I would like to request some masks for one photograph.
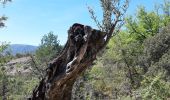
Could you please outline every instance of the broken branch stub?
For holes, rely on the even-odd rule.
[[[100,30],[93,29],[89,26],[87,26],[80,24],[76,23],[72,25],[68,31],[68,39],[66,44],[63,50],[59,56],[49,63],[49,67],[47,68],[45,77],[41,80],[39,84],[34,90],[32,95],[31,100],[70,100],[71,98],[71,94],[73,85],[77,77],[83,72],[90,66],[91,66],[93,62],[96,58],[97,53],[103,49],[101,48],[104,48],[111,36],[107,33],[99,31]],[[107,38],[104,37],[108,36],[107,37]]]

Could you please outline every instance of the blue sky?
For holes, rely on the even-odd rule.
[[[13,0],[13,2],[12,3],[8,3],[4,9],[2,5],[0,8],[0,15],[4,15],[8,17],[8,21],[7,19],[6,24],[7,27],[0,29],[0,41],[6,41],[11,43],[12,44],[22,44],[39,45],[41,39],[43,35],[51,31],[53,31],[55,35],[58,35],[58,39],[59,39],[61,44],[65,43],[67,39],[67,31],[72,24],[76,22],[91,26],[95,28],[97,28],[96,27],[92,19],[91,19],[87,9],[87,5],[91,6],[95,11],[97,16],[99,16],[100,19],[102,15],[102,9],[101,11],[99,0]],[[137,6],[141,5],[145,6],[147,10],[151,10],[154,8],[154,4],[162,2],[164,0],[131,0],[130,5],[127,12],[127,15],[134,15],[136,10]]]

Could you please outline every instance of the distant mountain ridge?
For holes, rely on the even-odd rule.
[[[12,55],[16,55],[18,53],[22,54],[29,53],[33,53],[37,50],[38,46],[29,45],[25,44],[12,44],[8,47],[7,51],[11,51]]]

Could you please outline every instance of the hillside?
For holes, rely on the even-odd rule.
[[[30,74],[31,73],[32,67],[31,68],[32,64],[31,66],[32,60],[31,62],[31,57],[27,56],[29,57],[25,57],[14,59],[10,61],[6,64],[7,71],[7,75],[12,75],[23,74],[21,75]]]

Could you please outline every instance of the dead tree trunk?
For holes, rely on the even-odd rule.
[[[105,33],[98,30],[93,29],[89,26],[86,26],[76,23],[69,29],[68,34],[68,40],[61,54],[49,64],[49,68],[48,66],[45,77],[41,80],[39,84],[33,92],[31,100],[70,100],[71,98],[72,87],[77,77],[90,66],[91,66],[93,62],[96,58],[96,54],[105,47],[105,46],[109,40],[114,29],[115,25],[112,28],[111,32],[109,33]]]

